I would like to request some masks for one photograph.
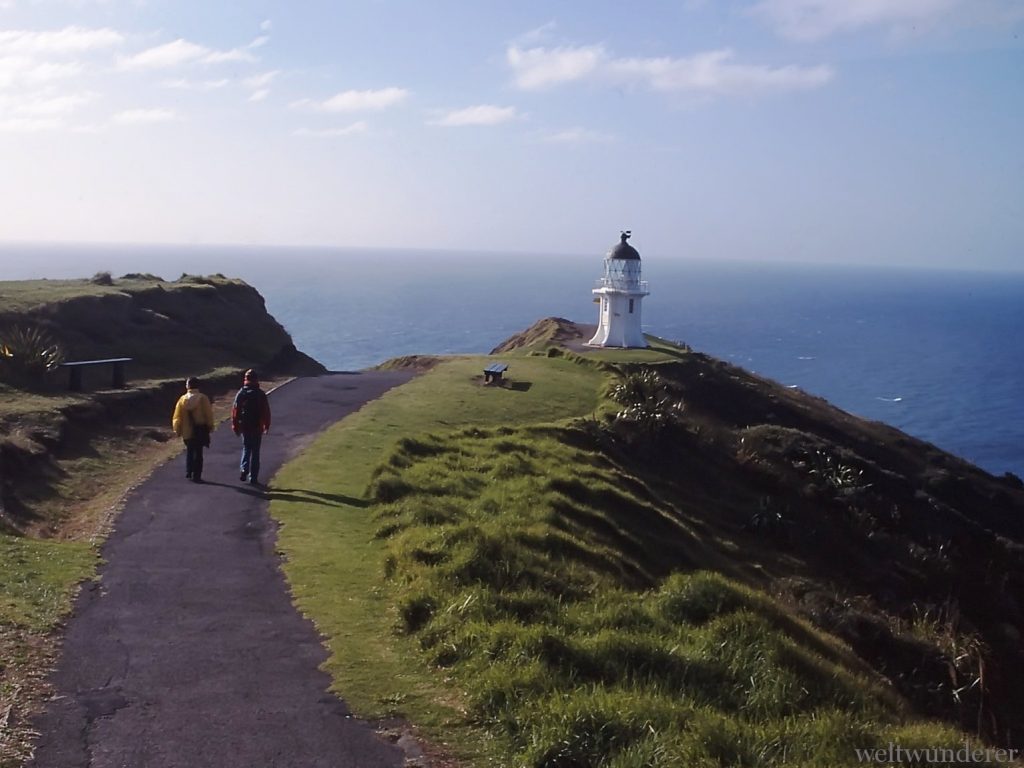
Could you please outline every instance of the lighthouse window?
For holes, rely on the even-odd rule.
[[[629,313],[633,313],[634,311],[634,299],[630,299],[629,302]]]

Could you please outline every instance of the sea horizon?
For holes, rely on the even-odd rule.
[[[1024,342],[1016,331],[1024,325],[1024,273],[944,267],[652,258],[641,250],[644,274],[652,293],[643,303],[643,331],[691,347],[827,400],[860,417],[883,421],[994,472],[1024,475],[1024,408],[1018,397],[1024,383]],[[558,316],[583,324],[597,321],[590,291],[601,272],[604,254],[528,254],[439,250],[177,245],[33,244],[0,244],[0,279],[87,278],[98,272],[154,274],[173,281],[181,274],[222,274],[243,279],[263,294],[269,311],[289,330],[297,346],[333,370],[359,370],[405,354],[483,354],[543,317]]]

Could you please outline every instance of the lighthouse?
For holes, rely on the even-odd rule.
[[[597,331],[593,338],[588,342],[590,346],[633,348],[647,347],[641,328],[641,300],[649,294],[647,282],[641,280],[641,265],[639,252],[626,242],[631,235],[631,231],[622,231],[619,243],[608,252],[605,258],[604,276],[600,278],[592,291],[599,306],[599,317]]]

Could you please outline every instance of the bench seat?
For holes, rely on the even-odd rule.
[[[68,369],[69,373],[68,389],[72,391],[82,391],[82,369],[92,366],[112,365],[112,388],[125,388],[126,384],[125,369],[125,364],[131,362],[134,358],[122,357],[96,360],[61,362],[60,367]]]

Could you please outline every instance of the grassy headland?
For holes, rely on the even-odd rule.
[[[816,399],[658,339],[651,350],[577,355],[562,350],[549,321],[504,349],[512,380],[503,388],[480,385],[481,358],[448,361],[338,424],[278,476],[271,513],[283,523],[279,541],[296,601],[327,636],[336,688],[362,716],[404,716],[472,764],[559,766],[726,765],[858,765],[857,748],[961,748],[968,737],[1009,744],[1021,727],[1021,618],[1012,608],[1024,580],[1021,489],[883,425],[863,422]]]

